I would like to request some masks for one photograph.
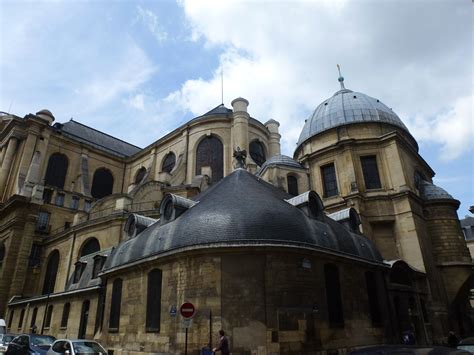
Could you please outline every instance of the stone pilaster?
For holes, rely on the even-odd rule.
[[[5,188],[7,184],[7,180],[13,161],[15,150],[16,150],[18,141],[16,137],[11,137],[8,143],[0,172],[0,198],[2,197],[5,191]]]
[[[22,194],[23,186],[26,181],[26,177],[31,164],[35,149],[37,138],[35,134],[30,133],[25,140],[21,155],[20,163],[18,171],[17,179],[17,183],[14,189],[19,189],[14,192]]]

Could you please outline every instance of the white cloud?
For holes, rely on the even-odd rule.
[[[151,33],[156,39],[160,43],[168,39],[168,34],[160,24],[158,18],[151,10],[145,9],[140,6],[137,6],[137,20],[141,21],[148,29]]]
[[[377,3],[373,1],[357,2],[292,2],[190,1],[181,2],[189,23],[194,40],[203,39],[207,46],[224,48],[219,62],[224,68],[225,104],[240,95],[250,100],[249,113],[261,121],[273,118],[281,122],[283,152],[291,155],[305,119],[316,106],[338,89],[336,63],[341,63],[347,87],[379,98],[398,113],[408,125],[410,117],[436,117],[425,123],[430,127],[436,126],[437,134],[426,135],[413,124],[413,134],[419,141],[434,141],[440,144],[445,159],[457,157],[471,148],[472,130],[467,130],[470,117],[467,108],[466,92],[472,90],[467,79],[471,77],[471,52],[465,42],[471,40],[464,27],[470,23],[470,17],[463,10],[469,11],[470,4],[441,2],[429,5],[425,2]],[[166,99],[198,115],[220,103],[220,70],[216,69],[212,78],[187,80],[179,90],[169,95]],[[450,112],[441,118],[438,112]],[[448,128],[442,123],[449,120]]]
[[[131,107],[141,111],[145,111],[145,96],[142,94],[137,94],[123,101]]]
[[[434,119],[428,120],[425,116],[419,115],[413,119],[407,122],[410,130],[414,136],[423,141],[434,142],[441,144],[441,159],[446,160],[456,159],[464,153],[472,150],[474,139],[473,113],[472,106],[474,98],[472,95],[463,97],[457,99],[447,112],[440,113]]]

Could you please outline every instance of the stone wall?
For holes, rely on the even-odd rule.
[[[331,257],[315,252],[301,252],[286,250],[260,250],[252,249],[213,252],[208,249],[206,254],[182,255],[177,259],[165,258],[146,265],[135,266],[108,276],[107,296],[104,328],[101,340],[117,353],[162,353],[179,354],[183,352],[185,335],[180,316],[172,316],[169,312],[172,307],[178,307],[185,301],[192,302],[198,310],[188,334],[188,354],[195,354],[212,339],[213,344],[217,342],[217,331],[223,327],[229,336],[233,354],[302,354],[310,354],[319,349],[344,349],[368,343],[381,343],[387,340],[385,332],[388,324],[373,326],[369,314],[369,307],[364,272],[371,269],[378,273],[380,285],[379,306],[384,315],[382,319],[389,320],[382,275],[384,271],[363,263]],[[325,262],[333,262],[339,266],[345,322],[343,327],[332,327],[328,322],[324,272]],[[145,326],[146,313],[147,273],[154,268],[162,269],[161,329],[159,333],[147,333]],[[108,331],[112,284],[117,277],[123,279],[120,325],[118,332]]]

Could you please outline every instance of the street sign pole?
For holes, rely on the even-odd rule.
[[[181,305],[180,309],[180,313],[184,320],[189,320],[190,322],[191,323],[185,325],[185,350],[184,354],[187,355],[187,351],[188,333],[188,329],[191,324],[192,320],[191,319],[195,314],[195,308],[193,304],[189,302],[186,302]]]
[[[185,328],[185,350],[184,354],[187,355],[187,350],[188,334],[188,328]]]

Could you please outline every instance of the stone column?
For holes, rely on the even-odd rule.
[[[233,150],[236,150],[238,146],[241,150],[245,150],[249,153],[248,130],[248,125],[249,115],[247,109],[249,102],[245,99],[240,97],[234,100],[233,100],[231,104],[233,108],[233,127],[232,131],[233,139]]]
[[[14,192],[25,196],[30,196],[27,194],[25,195],[24,186],[28,181],[27,176],[31,166],[33,160],[36,147],[37,137],[36,135],[30,133],[24,142],[24,146],[22,150],[17,179],[17,185],[18,191]],[[31,196],[31,188],[30,191]]]
[[[21,191],[21,194],[25,196],[31,196],[35,185],[39,184],[39,175],[41,159],[41,153],[37,150],[34,154],[27,172],[26,179]],[[43,197],[38,195],[34,197],[37,199],[41,199]],[[44,189],[39,189],[38,192],[41,191]]]
[[[267,159],[273,156],[280,155],[281,153],[280,146],[280,142],[281,136],[279,133],[279,126],[280,126],[279,122],[276,121],[272,119],[265,123],[266,127],[270,133],[269,144],[269,150]]]
[[[0,172],[0,200],[2,196],[3,196],[7,182],[7,179],[10,171],[18,141],[16,137],[11,137],[8,143]]]

